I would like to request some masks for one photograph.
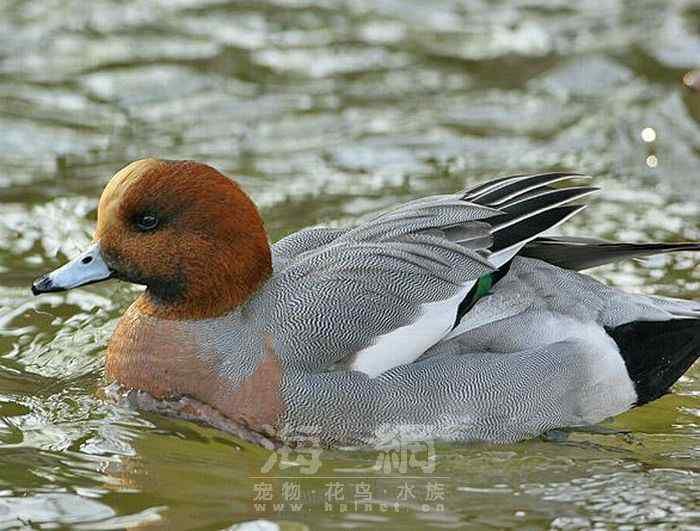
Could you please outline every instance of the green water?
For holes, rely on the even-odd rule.
[[[32,279],[74,255],[90,240],[98,195],[110,176],[127,162],[146,155],[205,160],[238,179],[260,205],[273,239],[312,223],[349,221],[374,209],[422,195],[454,190],[483,178],[530,170],[573,169],[593,174],[606,193],[564,229],[567,233],[634,240],[700,240],[700,94],[687,92],[680,81],[686,71],[700,66],[700,3],[687,1],[515,1],[283,0],[229,1],[1,0],[0,15],[0,527],[112,529],[157,525],[175,529],[217,529],[260,518],[311,528],[578,528],[601,527],[689,528],[700,525],[700,366],[696,365],[674,388],[673,394],[606,425],[629,435],[584,433],[508,446],[438,445],[432,473],[415,476],[373,468],[381,453],[323,451],[320,471],[304,476],[293,466],[260,472],[272,454],[209,428],[139,412],[102,398],[104,349],[116,321],[138,290],[116,282],[34,299],[28,290]],[[700,296],[698,257],[680,255],[604,268],[597,275],[629,290],[691,298]],[[277,506],[291,490],[300,495],[301,510]],[[354,507],[362,483],[368,484],[375,502]],[[349,506],[342,507],[335,482]]]

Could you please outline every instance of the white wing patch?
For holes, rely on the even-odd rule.
[[[420,315],[417,320],[410,324],[396,329],[386,334],[377,337],[374,343],[368,347],[356,353],[349,368],[364,373],[373,378],[397,366],[412,363],[417,359],[428,349],[448,334],[454,324],[459,306],[476,282],[470,282],[459,290],[457,294],[445,300],[423,304],[420,309]]]

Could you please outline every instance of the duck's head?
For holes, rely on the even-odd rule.
[[[131,163],[116,174],[105,188],[99,202],[96,232],[93,244],[69,263],[35,281],[32,287],[33,294],[65,290],[113,278],[147,286],[142,302],[146,312],[172,319],[198,319],[219,316],[240,305],[250,298],[271,273],[271,260],[269,243],[256,207],[238,185],[210,166],[191,161],[172,161],[145,159]]]

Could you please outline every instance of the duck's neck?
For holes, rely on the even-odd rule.
[[[266,241],[264,246],[260,245],[256,252],[251,254],[245,259],[229,255],[223,255],[211,260],[211,270],[202,271],[202,265],[198,263],[196,268],[184,266],[176,278],[154,281],[147,285],[147,289],[135,303],[140,313],[161,319],[186,321],[218,318],[234,311],[248,302],[272,275],[272,264],[269,246]]]

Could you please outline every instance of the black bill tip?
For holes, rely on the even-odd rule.
[[[38,295],[44,293],[64,291],[64,288],[54,285],[52,280],[47,274],[34,281],[31,288],[33,295]]]

